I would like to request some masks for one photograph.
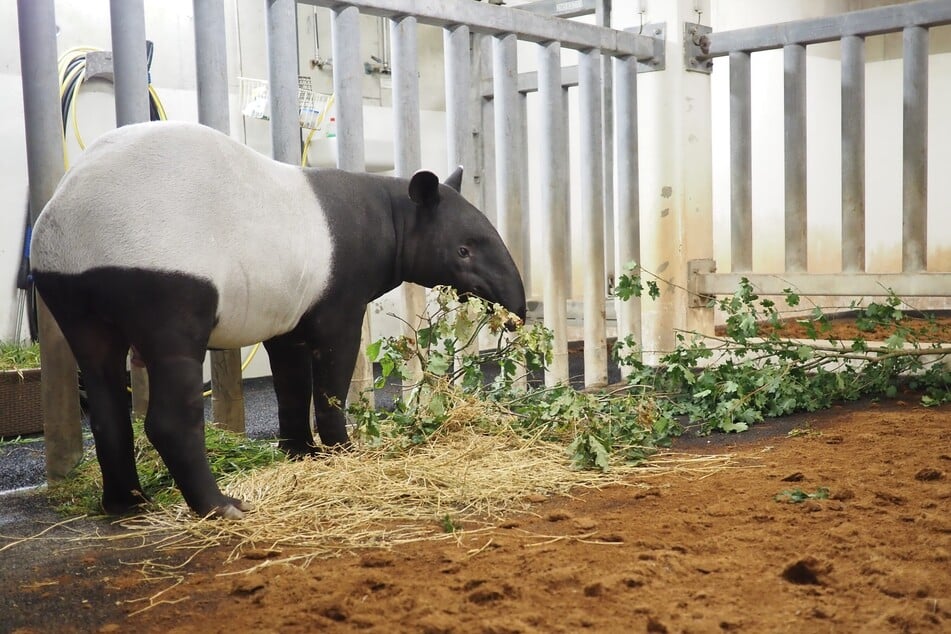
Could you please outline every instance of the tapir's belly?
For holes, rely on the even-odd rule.
[[[36,270],[73,274],[99,268],[114,267],[183,274],[210,281],[218,293],[217,322],[208,347],[227,348],[250,344],[292,330],[306,311],[325,294],[333,268],[333,246],[327,219],[303,173],[292,167],[275,164],[253,155],[237,155],[226,165],[214,165],[200,152],[178,147],[174,164],[154,164],[155,153],[147,154],[149,165],[136,165],[134,158],[116,151],[116,162],[103,155],[70,172],[36,223],[31,260]]]

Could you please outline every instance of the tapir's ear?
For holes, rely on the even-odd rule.
[[[425,170],[419,170],[414,174],[410,180],[408,193],[411,200],[420,205],[430,206],[435,204],[439,198],[438,190],[439,184],[438,177],[432,172]]]
[[[443,183],[458,192],[462,191],[461,190],[463,170],[463,166],[459,165]]]

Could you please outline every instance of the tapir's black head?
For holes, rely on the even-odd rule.
[[[409,198],[415,205],[414,221],[404,237],[404,256],[412,269],[406,279],[426,286],[447,285],[453,287],[461,294],[472,294],[490,302],[498,303],[524,320],[526,312],[526,300],[523,283],[513,260],[497,231],[483,214],[460,195],[462,170],[460,166],[442,185],[430,171],[418,171],[409,182]]]

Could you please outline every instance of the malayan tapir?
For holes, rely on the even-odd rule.
[[[166,122],[129,125],[100,136],[64,177],[34,226],[31,251],[34,282],[76,356],[87,392],[90,420],[103,479],[103,508],[121,514],[144,501],[136,469],[127,393],[126,360],[130,344],[147,367],[151,394],[144,427],[190,507],[198,513],[239,519],[248,506],[220,492],[205,455],[201,365],[206,349],[228,349],[263,341],[269,355],[277,399],[281,447],[295,454],[315,448],[308,414],[313,397],[319,441],[330,446],[349,442],[342,408],[359,349],[363,314],[368,303],[407,280],[425,286],[446,285],[500,304],[524,319],[526,298],[516,265],[490,221],[460,195],[461,167],[441,185],[433,173],[421,170],[408,179],[293,166],[275,162],[219,132],[196,124]]]

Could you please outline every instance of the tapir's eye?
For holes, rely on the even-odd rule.
[[[461,258],[465,259],[470,257],[470,252],[467,246],[460,246],[458,249],[458,254]]]

